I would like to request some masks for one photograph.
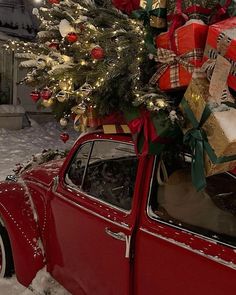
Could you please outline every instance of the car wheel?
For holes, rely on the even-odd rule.
[[[9,238],[8,234],[6,230],[3,226],[0,225],[0,276],[1,278],[6,277],[11,277],[14,272],[14,265],[13,260],[11,247]]]

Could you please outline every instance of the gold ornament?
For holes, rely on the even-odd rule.
[[[41,105],[47,108],[51,107],[54,103],[54,99],[52,98],[51,98],[47,100],[42,100]]]
[[[66,127],[68,123],[68,120],[65,118],[61,118],[60,120],[60,124],[62,127]]]
[[[56,97],[59,102],[63,102],[69,99],[69,94],[64,91],[60,91],[56,96]]]

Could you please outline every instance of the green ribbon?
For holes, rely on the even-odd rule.
[[[172,124],[169,118],[167,113],[163,110],[162,112],[161,109],[158,113],[150,112],[149,113],[150,124],[152,124],[156,131],[156,134],[158,134],[159,138],[157,141],[152,141],[150,135],[148,138],[148,155],[159,155],[165,150],[167,146],[175,141],[179,138],[182,142],[182,132],[177,124]],[[144,112],[144,109],[133,107],[131,107],[125,111],[124,114],[129,126],[132,121],[136,120],[141,117]],[[146,139],[144,127],[139,132],[132,134],[139,155],[140,154],[145,144],[145,137]],[[150,125],[149,128],[150,130]]]
[[[196,187],[197,191],[203,190],[206,186],[204,154],[206,152],[209,158],[213,164],[218,164],[232,161],[236,160],[236,155],[231,156],[217,157],[214,150],[210,145],[207,138],[206,132],[202,128],[202,127],[209,117],[212,112],[207,105],[206,105],[199,122],[196,119],[194,114],[188,104],[187,100],[183,97],[181,104],[186,114],[190,121],[193,126],[194,127],[187,132],[184,137],[184,143],[190,146],[192,153],[192,163],[191,168],[193,185]]]
[[[152,10],[148,9],[148,4],[145,9],[139,9],[132,12],[132,16],[137,19],[142,20],[144,23],[144,25],[149,25],[150,18],[151,16],[155,16],[161,18],[166,19],[167,13],[167,12],[166,8],[159,8]],[[151,3],[153,2],[151,1],[150,1]],[[147,3],[149,2],[148,0]]]
[[[150,22],[150,17],[153,16],[161,18],[166,19],[167,15],[167,10],[166,8],[162,8],[152,9],[153,1],[154,0],[147,0],[147,4],[145,8],[143,8],[136,10],[132,12],[131,17],[135,18],[136,19],[142,20],[147,28],[147,33],[145,39],[146,46],[149,52],[153,54],[156,54],[156,50],[155,46],[153,42],[153,37],[150,27],[151,29]]]
[[[206,185],[205,173],[204,172],[205,168],[204,163],[204,154],[207,138],[205,131],[201,127],[206,121],[210,114],[208,111],[209,108],[206,107],[199,122],[196,119],[192,111],[189,107],[187,102],[184,98],[181,103],[185,111],[193,126],[193,128],[188,131],[184,136],[184,144],[190,146],[192,153],[192,161],[191,168],[192,180],[194,185],[198,191],[204,189]]]

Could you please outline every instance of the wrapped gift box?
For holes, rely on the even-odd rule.
[[[217,57],[219,54],[225,58],[231,63],[231,67],[229,76],[227,82],[228,86],[236,90],[236,30],[236,17],[228,19],[224,21],[219,22],[209,27],[206,45],[204,53],[204,60],[205,62],[204,67],[207,73],[208,78],[210,79],[216,65]]]
[[[209,81],[205,78],[193,78],[181,103],[181,105],[186,116],[189,120],[189,125],[187,129],[187,133],[184,135],[188,137],[188,142],[191,143],[191,140],[195,140],[195,143],[201,145],[203,149],[202,157],[205,155],[204,163],[205,167],[205,175],[208,176],[232,170],[236,165],[236,109],[234,108],[224,106],[224,108],[218,105],[218,108],[211,108],[209,103],[211,103],[211,98],[209,95]],[[195,148],[196,156],[198,152]]]
[[[125,111],[125,116],[135,144],[135,148],[137,155],[160,155],[166,147],[179,139],[182,140],[182,131],[177,123],[172,122],[169,116],[169,112],[166,112],[166,110],[161,110],[157,113],[155,112],[151,112],[146,109],[133,107]]]
[[[166,28],[166,13],[167,15],[166,8],[166,0],[140,0],[140,7],[148,12],[150,19],[149,18],[150,25],[151,27],[158,28]]]
[[[161,90],[167,91],[168,90],[175,90],[179,88],[187,87],[191,79],[192,73],[194,69],[202,66],[202,62],[203,52],[205,45],[208,30],[208,26],[204,24],[200,21],[189,21],[183,26],[177,29],[175,33],[175,40],[177,49],[177,53],[170,50],[171,48],[169,36],[169,32],[163,33],[156,37],[156,44],[158,49],[157,58],[158,63],[157,73],[153,77],[152,81],[153,83],[157,82]]]

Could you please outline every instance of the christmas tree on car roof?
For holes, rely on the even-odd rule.
[[[20,65],[29,71],[23,82],[36,87],[30,97],[38,103],[51,108],[63,127],[72,119],[76,130],[83,131],[87,128],[101,125],[105,116],[111,117],[114,113],[123,112],[133,135],[137,153],[142,155],[151,154],[159,154],[173,146],[176,154],[178,148],[191,151],[193,159],[193,178],[197,188],[202,189],[205,185],[204,176],[229,170],[236,165],[236,151],[234,144],[236,137],[232,139],[227,132],[227,126],[223,126],[223,116],[233,113],[235,106],[232,89],[236,90],[236,57],[231,52],[236,38],[229,31],[236,28],[236,18],[229,19],[229,14],[234,10],[231,1],[227,0],[221,5],[216,1],[201,0],[177,1],[155,0],[113,0],[115,8],[110,1],[74,0],[46,0],[45,5],[33,11],[41,23],[36,43],[12,43],[8,45],[17,52],[18,57],[25,59]],[[220,148],[216,139],[210,136],[212,128],[217,130],[221,141]],[[219,78],[226,77],[219,84],[215,83],[216,72]],[[181,139],[184,132],[184,145]],[[181,100],[181,109],[177,108]],[[219,67],[219,59],[223,66]],[[200,78],[199,73],[205,76]],[[179,132],[181,126],[183,132]]]
[[[29,69],[23,82],[36,88],[31,94],[31,98],[38,103],[46,107],[50,107],[63,126],[65,126],[70,118],[80,118],[74,128],[85,130],[89,116],[92,125],[96,124],[96,118],[117,111],[122,111],[132,106],[135,101],[139,104],[139,97],[144,91],[152,106],[154,100],[157,108],[168,106],[163,99],[164,94],[152,89],[143,90],[151,74],[145,74],[149,63],[148,54],[145,44],[145,31],[142,22],[130,18],[117,9],[110,3],[96,3],[90,0],[79,0],[75,1],[69,0],[62,1],[56,0],[47,0],[41,8],[32,10],[40,22],[40,30],[35,43],[11,43],[10,47],[14,47],[18,57],[24,59],[19,66]]]

